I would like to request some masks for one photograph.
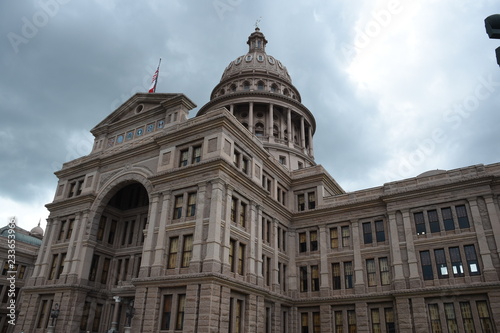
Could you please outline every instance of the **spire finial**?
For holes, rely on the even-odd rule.
[[[259,24],[262,19],[262,17],[259,17],[259,19],[257,19],[255,25],[255,29],[256,31],[260,31]]]

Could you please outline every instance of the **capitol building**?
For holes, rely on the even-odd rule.
[[[42,242],[30,246],[16,327],[8,327],[5,312],[1,312],[0,332],[18,333],[117,332],[156,333],[179,332],[281,333],[426,332],[500,332],[500,163],[426,172],[413,178],[391,182],[370,189],[348,192],[314,159],[315,116],[303,103],[283,62],[265,52],[268,41],[258,27],[248,38],[248,51],[228,64],[205,105],[191,119],[187,114],[197,106],[183,93],[137,93],[90,130],[95,138],[93,149],[88,155],[66,163],[56,174],[58,182]]]

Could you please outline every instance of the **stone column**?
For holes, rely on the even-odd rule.
[[[486,281],[498,281],[498,276],[492,262],[491,253],[488,246],[488,242],[485,234],[481,218],[481,215],[478,207],[476,197],[468,199],[472,216],[472,220],[476,234],[479,249],[479,253],[481,257],[483,265],[483,275]]]
[[[247,273],[248,272],[247,276],[250,283],[257,283],[257,279],[262,277],[262,271],[259,275],[255,270],[257,262],[257,267],[262,267],[262,254],[259,255],[256,247],[256,232],[257,232],[256,228],[259,228],[255,225],[261,224],[256,222],[257,218],[261,211],[260,207],[253,202],[249,202],[249,218],[246,222],[247,224],[246,226],[249,231],[250,235],[249,254],[247,268],[248,268]]]
[[[231,230],[231,208],[233,189],[232,187],[226,184],[226,195],[225,193],[226,199],[226,210],[224,214],[224,220],[225,218],[224,227],[224,238],[222,242],[222,273],[226,274],[231,272],[231,264],[229,261],[230,242]]]
[[[234,104],[230,104],[230,110],[229,108],[230,113],[234,115]]]
[[[356,221],[351,221],[352,243],[354,254],[354,269],[355,287],[356,293],[365,293],[364,273],[365,269],[364,268],[364,264],[361,255],[359,233],[359,223],[356,219]]]
[[[222,182],[214,182],[212,185],[212,191],[210,213],[210,222],[208,231],[207,242],[206,256],[203,262],[203,272],[221,272],[221,259],[220,255],[221,247],[221,215],[223,195],[223,186]]]
[[[164,256],[166,244],[166,224],[169,219],[171,196],[171,191],[166,191],[168,192],[163,193],[162,199],[163,199],[159,221],[159,225],[157,238],[156,245],[154,251],[154,261],[151,270],[151,276],[159,276],[162,274],[162,270],[165,266]]]
[[[411,224],[410,214],[408,210],[402,211],[402,216],[404,228],[406,244],[406,249],[408,260],[409,272],[410,288],[419,288],[422,284],[422,280],[419,274],[417,256],[414,244],[414,234],[412,229]]]
[[[200,272],[201,268],[201,261],[203,238],[203,220],[204,216],[206,191],[207,185],[206,183],[203,183],[198,186],[196,208],[196,217],[194,234],[193,239],[193,248],[191,262],[188,270],[192,273]]]
[[[328,333],[332,332],[332,325],[333,321],[332,314],[331,305],[326,304],[324,305],[320,305],[320,315],[321,327],[320,332],[323,333]]]
[[[153,194],[151,201],[151,205],[147,230],[147,234],[144,243],[143,250],[143,254],[139,276],[141,277],[145,277],[149,276],[151,263],[154,249],[153,250],[154,243],[153,245],[154,232],[157,222],[158,218],[157,216],[158,212],[159,194]]]
[[[308,142],[309,144],[309,155],[313,157],[314,156],[314,152],[313,139],[312,126],[310,125],[308,126],[309,138]]]
[[[289,107],[287,110],[287,129],[288,143],[289,147],[293,147],[293,137],[291,119],[291,110]]]
[[[325,225],[321,225],[319,229],[319,237],[318,242],[319,240],[320,259],[321,257],[320,264],[320,289],[323,296],[327,296],[331,288],[329,283],[330,279],[328,260],[327,258],[328,250],[327,244],[329,244],[328,230]]]
[[[398,319],[397,321],[399,332],[412,332],[413,324],[413,314],[410,307],[409,299],[405,297],[397,297],[394,303],[395,307],[394,312]]]
[[[77,276],[78,272],[78,267],[82,261],[81,255],[82,243],[84,239],[85,232],[89,214],[88,211],[85,211],[82,218],[79,220],[79,224],[75,223],[74,230],[75,238],[75,242],[73,254],[72,258],[70,258],[72,262],[70,267],[69,274]],[[91,226],[91,230],[93,229]]]
[[[118,319],[119,312],[119,308],[121,300],[122,299],[118,296],[114,296],[113,299],[115,300],[115,304],[113,314],[112,320],[111,327],[112,332],[118,331],[118,323],[119,317]]]
[[[279,281],[278,276],[278,264],[279,260],[278,231],[278,224],[279,222],[275,219],[272,220],[273,229],[272,240],[271,244],[273,249],[274,249],[273,254],[273,265],[272,270],[273,268],[272,279],[272,285],[273,291],[278,292],[280,291],[280,285],[281,281]],[[260,238],[261,242],[262,244],[262,237]]]
[[[45,250],[44,252],[40,251],[39,253],[39,257],[43,257],[43,259],[40,263],[39,277],[45,278],[48,273],[48,267],[52,261],[50,260],[52,253],[51,252],[52,245],[54,242],[59,224],[59,219],[50,219],[47,223],[46,232],[44,239]],[[46,237],[47,241],[45,243]]]
[[[254,126],[253,121],[254,123],[253,116],[253,102],[249,102],[249,121],[248,128],[251,133],[254,134]]]
[[[356,320],[356,324],[357,332],[360,333],[366,333],[370,332],[369,323],[370,322],[369,317],[368,310],[368,306],[366,302],[357,302],[355,305]]]
[[[500,222],[499,213],[496,205],[492,196],[490,195],[484,197],[485,202],[487,207],[488,214],[491,224],[493,233],[495,240],[497,251],[497,252],[500,256]]]
[[[306,145],[305,142],[305,129],[304,118],[302,115],[300,118],[300,141],[301,149],[302,147],[305,152]]]
[[[398,228],[396,220],[396,215],[394,211],[388,213],[388,233],[390,245],[391,255],[392,261],[391,265],[394,269],[394,274],[393,278],[394,288],[396,290],[406,289],[405,277],[404,276],[402,259],[401,254],[401,250],[399,245],[400,241],[398,235]]]
[[[201,285],[200,290],[198,324],[197,332],[219,332],[219,327],[221,316],[220,312],[221,303],[227,303],[228,299],[221,300],[222,288],[227,288],[211,282],[208,282]]]
[[[268,132],[269,142],[274,142],[274,135],[273,126],[274,122],[273,117],[273,107],[274,107],[272,103],[270,103],[269,106],[269,117]]]

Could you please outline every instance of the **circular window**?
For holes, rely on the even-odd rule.
[[[253,59],[253,56],[250,54],[248,54],[245,58],[246,61],[249,62]]]
[[[245,112],[244,111],[241,115],[242,118],[247,118],[248,116],[249,115]]]
[[[275,61],[273,57],[269,56],[268,58],[268,62],[272,65],[276,64],[275,63]]]
[[[230,86],[230,90],[233,92],[237,91],[236,90],[236,86],[237,85],[233,84]]]
[[[237,58],[235,62],[236,65],[239,65],[241,63],[242,59],[241,55],[240,57]]]
[[[279,68],[283,69],[283,66],[281,62],[279,60],[278,63]]]
[[[144,106],[145,105],[141,104],[137,106],[135,110],[136,113],[140,113],[144,108]]]
[[[258,61],[261,62],[265,59],[264,58],[263,55],[258,55],[257,58]]]
[[[258,112],[256,116],[258,117],[256,118],[263,118],[264,116],[265,115],[261,112]]]

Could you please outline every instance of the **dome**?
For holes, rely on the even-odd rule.
[[[40,221],[38,225],[38,226],[35,227],[31,229],[30,234],[34,236],[36,236],[43,237],[44,231],[40,226]]]
[[[261,72],[270,75],[275,76],[291,84],[291,79],[285,66],[280,61],[273,57],[266,54],[265,49],[267,42],[264,35],[257,27],[254,32],[249,37],[247,43],[249,46],[249,51],[245,55],[241,55],[233,61],[229,63],[224,72],[221,79],[221,82],[241,74]]]

